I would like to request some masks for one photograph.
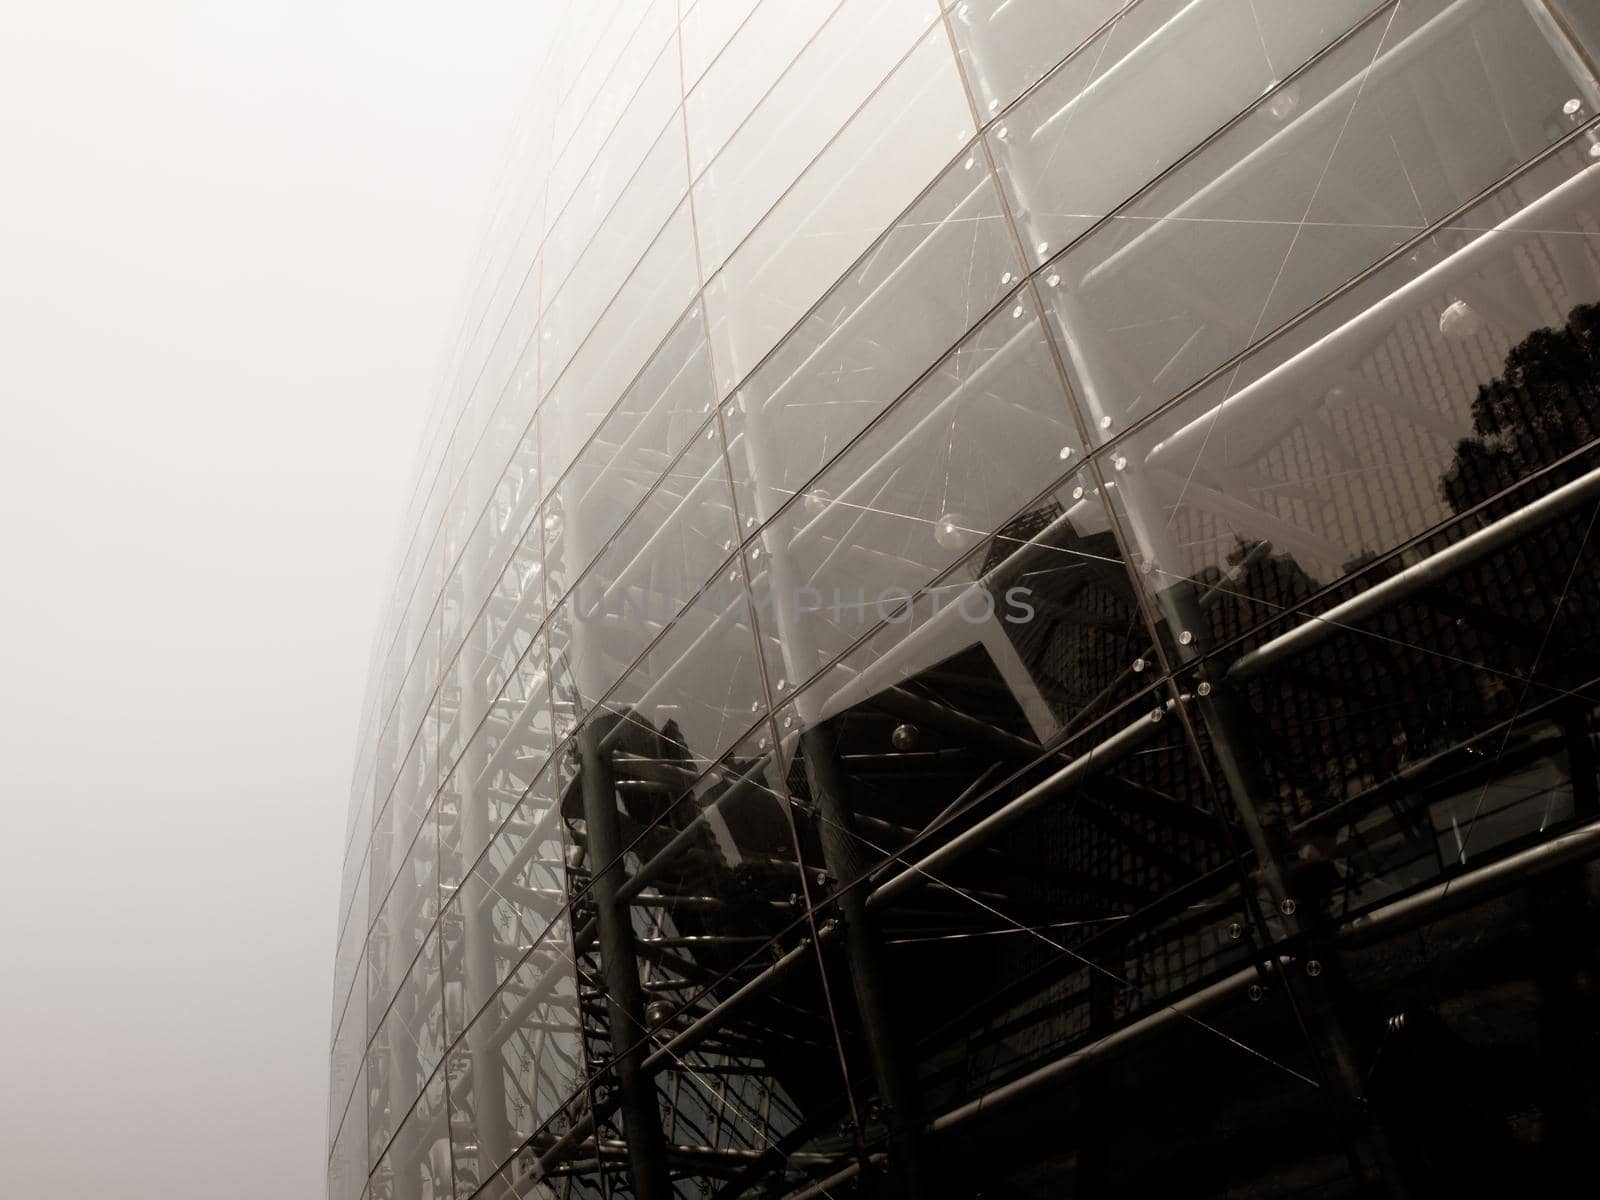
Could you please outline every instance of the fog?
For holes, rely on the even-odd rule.
[[[12,3],[0,34],[0,429],[3,817],[0,839],[0,1194],[51,1198],[321,1197],[325,1185],[327,1056],[339,856],[366,663],[417,440],[513,123],[529,85],[549,7],[538,0],[481,0],[461,5],[332,0]]]

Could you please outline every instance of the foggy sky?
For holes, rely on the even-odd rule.
[[[339,856],[366,662],[421,424],[551,0],[480,0],[454,5],[378,0],[7,1],[0,26],[0,646],[0,816],[0,1194],[10,1197],[289,1200],[324,1195],[327,1063]]]

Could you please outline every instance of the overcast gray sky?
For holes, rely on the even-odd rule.
[[[338,860],[366,661],[415,445],[514,118],[529,85],[547,0],[477,0],[451,5],[394,0],[0,0],[0,646],[0,816],[0,1194],[68,1200],[319,1197],[323,1194],[327,1052]]]

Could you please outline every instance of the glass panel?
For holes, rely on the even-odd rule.
[[[531,424],[538,395],[539,338],[529,337],[508,384],[500,394],[452,504],[454,522],[444,566],[453,571],[457,566],[457,558],[468,541],[465,531],[476,528],[485,507],[492,502],[503,503],[508,492],[520,491],[520,482],[528,470],[538,467]]]
[[[366,832],[366,840],[370,848],[372,832],[377,828],[380,819],[387,819],[387,808],[402,764],[409,753],[414,739],[414,731],[408,734],[405,741],[401,741],[396,723],[392,721],[385,726],[377,739],[377,760],[375,766],[372,802],[369,813],[370,827]]]
[[[447,1059],[458,1197],[467,1197],[517,1150],[521,1142],[555,1114],[564,1100],[580,1086],[586,1072],[579,1028],[579,987],[571,950],[572,927],[564,914],[558,914],[542,939],[525,955],[452,1049]]]
[[[957,162],[910,208],[805,317],[724,408],[730,456],[741,515],[747,529],[768,518],[984,316],[1022,276],[993,181],[978,154]],[[754,470],[746,428],[760,431],[758,440],[784,448]]]
[[[1596,11],[1589,0],[1554,0],[1554,9],[1561,19],[1552,23],[1555,27],[1547,35],[1564,56],[1578,59],[1583,65],[1579,72],[1595,79],[1595,56],[1600,53],[1600,11]],[[1594,87],[1584,89],[1591,104],[1583,114],[1585,118],[1593,114]]]
[[[453,531],[449,521],[442,520],[434,540],[429,547],[426,561],[420,570],[406,629],[402,635],[402,643],[414,652],[407,679],[399,694],[395,715],[404,724],[415,724],[419,716],[403,707],[407,704],[423,705],[437,679],[440,625],[437,604],[442,592],[446,573],[444,563]]]
[[[795,685],[813,674],[916,590],[1009,520],[1083,455],[1042,327],[1027,293],[1018,293],[942,363],[764,528],[747,553],[754,592],[764,612],[770,612],[782,645],[782,656],[766,664],[775,688]],[[744,437],[757,479],[769,476],[765,464],[782,452],[754,422]]]
[[[559,556],[564,587],[583,571],[647,493],[672,466],[673,458],[709,417],[712,399],[701,312],[696,304],[687,313],[574,462],[552,496],[549,512],[556,515],[556,523],[548,532],[553,544],[563,530],[581,531],[582,547],[569,536],[560,538],[563,549]]]
[[[1122,990],[1106,975],[1079,968],[1076,978],[1099,980],[1092,996],[1062,990],[1034,1020],[1067,1047],[1085,1040],[1066,1031],[1073,1020],[1085,1030],[1131,1030],[1133,1035],[1081,1059],[1008,1105],[1001,1089],[1017,1071],[1012,1062],[976,1062],[974,1095],[988,1097],[972,1117],[947,1130],[951,1167],[945,1181],[957,1195],[979,1187],[1021,1196],[1040,1173],[1071,1182],[1072,1194],[1140,1196],[1197,1193],[1219,1188],[1346,1197],[1367,1194],[1378,1175],[1356,1176],[1351,1163],[1356,1162],[1319,1071],[1276,971],[1239,966],[1182,1008],[1155,1003],[1118,1011]],[[1042,1163],[1034,1151],[985,1157],[980,1151],[1020,1144],[1028,1148],[1049,1137],[1052,1155]],[[974,1036],[975,1044],[996,1044],[1006,1036],[1001,1026]],[[1150,955],[1157,958],[1168,947],[1152,939]],[[1271,1154],[1254,1144],[1257,1136],[1270,1140]],[[988,939],[1003,942],[1026,940],[1020,935]],[[1051,953],[1041,942],[1038,957]]]
[[[604,214],[681,100],[675,33],[675,0],[655,0],[639,32],[630,40],[622,60],[603,85],[580,125],[551,168],[548,206],[552,215],[578,208]],[[575,237],[547,238],[555,277],[564,278],[571,265],[561,255],[577,256],[586,242]]]
[[[763,712],[759,668],[749,627],[749,609],[743,581],[735,566],[728,565],[675,621],[603,702],[603,712],[620,715],[625,726],[615,736],[656,742],[662,756],[671,758],[695,774],[711,766]],[[573,688],[572,676],[563,677],[558,666],[557,689]]]
[[[861,117],[852,117],[934,20],[937,12],[932,0],[845,0],[771,91],[740,125],[713,164],[698,178],[694,190],[703,265],[707,276],[723,262],[751,229],[846,123]],[[948,134],[955,126],[941,109],[922,109],[920,117]],[[874,136],[884,133],[884,118],[868,118]],[[945,65],[954,69],[942,31],[938,31]],[[730,74],[749,69],[730,57],[726,69]],[[821,5],[769,5],[765,8],[818,9]],[[932,174],[927,172],[911,180],[913,191]],[[706,98],[716,99],[715,77]],[[707,138],[694,133],[703,149]],[[853,195],[858,202],[868,194],[864,191]],[[925,82],[927,67],[916,73]],[[945,157],[956,148],[946,143]]]
[[[1063,65],[987,134],[1030,253],[1039,261],[1063,247],[1185,155],[1373,7],[1368,0],[1335,0],[1309,5],[1296,0],[1143,0]],[[1295,151],[1315,156],[1307,141],[1309,103],[1291,105],[1282,97],[1270,105],[1278,125],[1301,123]],[[1373,44],[1388,26],[1382,19],[1368,33],[1364,58],[1354,49],[1351,69],[1358,71],[1371,61]],[[1236,202],[1224,216],[1255,216],[1256,208]]]
[[[881,231],[885,230],[972,135],[970,113],[943,30],[933,29],[775,206],[707,285],[706,298],[721,392],[726,393],[792,328]],[[721,259],[715,250],[706,252],[704,209],[701,213],[702,249],[707,270]],[[719,169],[715,165],[696,188],[711,187]]]
[[[371,1152],[375,1163],[423,1090],[423,1084],[438,1064],[443,1050],[442,1012],[437,935],[430,934],[394,1001],[378,1025],[367,1053],[366,1072],[369,1096],[369,1129]]]
[[[1563,129],[1562,107],[1575,85],[1522,6],[1479,0],[1425,0],[1392,10],[1392,19],[1375,20],[1261,105],[1072,249],[1058,265],[1061,286],[1051,290],[1051,304],[1064,332],[1075,386],[1098,427],[1112,435],[1475,195],[1544,147]],[[1071,211],[1106,212],[1092,203]]]
[[[562,150],[582,122],[591,117],[608,125],[616,120],[616,108],[607,114],[596,113],[596,103],[616,103],[608,85],[616,84],[617,90],[638,82],[639,67],[629,67],[630,56],[656,52],[663,34],[652,22],[659,21],[670,6],[658,3],[642,12],[639,5],[616,0],[603,0],[595,4],[567,10],[570,16],[559,25],[552,54],[545,58],[557,95],[549,121],[552,146]]]
[[[545,933],[566,901],[566,849],[558,806],[558,771],[551,761],[509,812],[502,795],[479,797],[464,787],[456,805],[459,816],[447,826],[445,840],[447,905],[442,922],[447,1035],[453,1042],[503,981],[509,971]]]
[[[423,726],[438,678],[439,658],[440,612],[433,596],[426,607],[414,600],[408,613],[414,633],[404,634],[395,642],[397,652],[403,645],[411,657],[403,663],[403,673],[395,671],[399,682],[385,732],[394,742],[401,755],[408,753],[413,740]],[[385,801],[396,777],[392,774],[379,782],[387,785],[381,794]],[[392,770],[399,756],[388,763]]]
[[[367,857],[370,846],[370,817],[366,817],[358,831],[359,837],[352,841],[347,853],[342,875],[339,917],[341,928],[356,926],[358,939],[363,936],[370,921]],[[370,798],[370,785],[362,791]],[[336,994],[335,1007],[342,1001]]]
[[[341,1021],[355,981],[362,976],[358,963],[362,955],[369,924],[367,903],[369,886],[366,860],[362,861],[355,888],[359,901],[348,915],[339,937],[335,957],[333,999],[333,1027],[336,1031]]]
[[[586,208],[569,209],[552,238],[581,238],[588,244],[568,275],[546,277],[543,321],[546,328],[546,351],[578,344],[681,201],[688,184],[683,133],[677,121],[669,121],[650,150],[628,179],[612,207],[595,212]],[[556,357],[552,369],[558,372],[565,360]]]
[[[456,766],[451,785],[462,795],[497,798],[504,803],[520,796],[544,766],[557,742],[552,727],[545,637],[534,639],[516,665],[502,690],[494,699]]]
[[[1360,596],[1372,584],[1406,579],[1390,561],[1261,633],[1274,636],[1309,620],[1312,636],[1298,652],[1286,652],[1239,674],[1209,663],[1196,668],[1242,705],[1218,733],[1246,745],[1260,821],[1282,854],[1286,886],[1306,918],[1335,923],[1414,888],[1519,849],[1575,821],[1599,816],[1592,742],[1594,705],[1600,701],[1600,662],[1593,653],[1592,615],[1600,604],[1592,498],[1524,534],[1505,548],[1434,576],[1425,587],[1404,589],[1378,612],[1346,616],[1329,604]],[[1463,544],[1482,523],[1470,519],[1417,547],[1417,561]],[[1535,493],[1550,494],[1559,476],[1540,480],[1484,516],[1524,515]],[[1282,561],[1268,558],[1256,570],[1282,571]],[[1592,451],[1582,465],[1591,473],[1598,463]]]
[[[653,347],[650,360],[627,386],[621,399],[571,390],[562,399],[562,412],[547,409],[539,431],[539,447],[547,492],[565,479],[565,474],[613,412],[639,411],[649,406],[658,389],[667,389],[666,379],[674,375],[680,356],[696,334],[691,326],[704,326],[698,301],[686,310],[659,347]],[[621,437],[621,429],[612,428],[605,437]],[[666,461],[660,462],[656,475],[667,467]]]
[[[1584,148],[1574,147],[1549,159],[1353,289],[1264,351],[1161,415],[1107,452],[1125,468],[1117,477],[1120,518],[1148,567],[1147,586],[1168,621],[1214,644],[1243,631],[1579,448],[1596,435],[1590,345],[1600,278],[1587,231],[1600,227],[1597,175]],[[1204,617],[1185,608],[1195,596],[1208,596]]]
[[[851,1109],[829,1005],[813,947],[802,944],[798,950],[775,957],[779,948],[752,957],[717,984],[703,989],[695,1006],[668,1019],[649,1040],[661,1066],[654,1080],[663,1135],[669,1146],[669,1171],[679,1194],[709,1200],[719,1192],[719,1177],[727,1177],[764,1154],[784,1186],[798,1187],[824,1181],[850,1161],[853,1147],[849,1132]],[[782,974],[726,1014],[720,1033],[685,1042],[672,1040],[700,1013],[712,1011],[718,999],[774,965]],[[680,954],[715,961],[716,949],[691,942]],[[675,984],[680,977],[672,968],[652,967],[652,983]],[[848,1005],[848,982],[835,979],[832,1000]],[[659,941],[681,944],[688,939],[666,936]],[[868,1064],[862,1060],[863,1078],[871,1076]]]
[[[528,196],[514,219],[520,223],[518,232],[507,230],[504,235],[503,261],[496,265],[495,293],[475,318],[474,337],[486,340],[503,335],[507,326],[515,329],[516,376],[521,376],[532,362],[527,346],[537,344],[532,340],[533,324],[539,312],[542,265],[538,252],[543,231],[544,188],[542,181],[528,180]],[[487,354],[456,366],[457,389],[474,389],[470,406],[463,395],[457,402],[462,411],[477,413],[469,422],[476,428],[500,399],[502,392],[481,387],[482,363]]]
[[[546,313],[541,329],[541,367],[547,381],[560,378],[573,358],[604,322],[603,314],[614,320],[636,320],[641,315],[632,310],[640,303],[639,291],[671,284],[671,276],[691,262],[692,228],[684,205],[665,225],[649,231],[654,237],[645,256],[627,280],[593,281],[576,274]],[[606,393],[600,403],[614,403],[620,394],[620,387],[616,395]],[[553,418],[559,421],[567,415],[558,403]],[[653,349],[659,334],[643,350]],[[599,290],[586,291],[592,281]],[[589,351],[591,357],[600,351],[597,346]],[[672,308],[675,315],[681,304]]]
[[[787,755],[796,761],[787,774],[791,790],[811,800],[807,821],[840,821],[814,806],[819,787],[849,791],[855,810],[849,874],[830,868],[839,884],[986,797],[1014,796],[1037,781],[1039,770],[1053,770],[1070,760],[1052,752],[1063,740],[1104,724],[1121,704],[1123,724],[1149,712],[1156,700],[1132,701],[1159,672],[1136,593],[1103,515],[1097,527],[1066,516],[1054,498],[974,547],[960,566],[906,604],[884,603],[881,625],[818,676],[774,716]]]
[[[369,892],[372,910],[378,911],[392,884],[405,868],[410,849],[434,800],[437,750],[434,721],[430,720],[414,742],[401,769],[391,800],[375,823],[369,870]]]
[[[334,1115],[331,1120],[340,1124],[329,1165],[327,1200],[359,1200],[366,1185],[369,1168],[366,1124],[367,1120],[364,1064],[359,1050],[356,1057],[361,1066],[353,1091],[354,1098],[345,1111]]]
[[[725,1175],[777,1141],[776,1154],[793,1166],[819,1167],[827,1159],[801,1140],[817,1134],[805,1121],[821,1122],[827,1144],[846,1108],[829,1010],[801,915],[804,884],[797,867],[786,801],[780,797],[765,723],[675,804],[667,803],[694,775],[679,746],[653,732],[635,710],[632,719],[606,725],[598,751],[609,762],[609,778],[599,783],[580,774],[576,787],[609,787],[622,837],[633,840],[625,859],[633,872],[622,893],[632,912],[632,936],[642,997],[644,1069],[655,1077],[670,1174],[689,1195],[703,1195],[694,1176],[706,1169]],[[600,1145],[620,1146],[628,1131],[614,1112],[616,1088],[607,1071],[590,1084],[601,1116]],[[612,1036],[603,1007],[590,1015],[589,1062],[606,1064],[626,1051]],[[691,1025],[747,984],[755,986],[714,1030]],[[598,975],[595,943],[580,936],[580,974]],[[587,846],[588,822],[577,822],[576,836]]]
[[[436,563],[449,485],[442,471],[436,476],[397,575],[392,608],[381,636],[385,665],[378,695],[377,712],[386,719],[397,697],[402,679],[422,640],[436,594],[429,594],[420,582],[426,568]]]
[[[432,1200],[452,1194],[451,1157],[443,1070],[435,1072],[372,1173],[369,1195],[373,1200]]]
[[[441,621],[438,592],[425,597],[420,589],[410,593],[402,625],[388,653],[385,672],[384,736],[392,739],[402,755],[421,724],[437,678]],[[391,772],[399,762],[397,755],[380,762],[379,799],[386,800],[394,779],[393,773],[383,777],[385,767]],[[429,552],[433,559],[438,559],[444,532],[441,528]]]
[[[437,826],[431,812],[406,852],[398,876],[388,894],[366,941],[366,992],[368,1011],[367,1028],[375,1030],[412,968],[413,962],[439,911]]]
[[[346,995],[347,1005],[334,1014],[337,1024],[331,1045],[329,1096],[329,1139],[337,1154],[339,1147],[335,1144],[341,1136],[341,1123],[348,1121],[353,1127],[357,1122],[347,1117],[347,1110],[354,1108],[362,1111],[361,1123],[364,1124],[366,1100],[358,1085],[358,1077],[364,1065],[368,1038],[368,1018],[365,987]],[[365,956],[359,953],[352,973],[361,978],[365,977]],[[366,1165],[363,1131],[360,1168],[364,1180]]]
[[[398,592],[391,602],[393,607],[379,641],[382,648],[378,653],[377,672],[373,691],[372,724],[379,732],[380,738],[390,736],[392,729],[392,708],[409,663],[397,641],[396,631],[405,616],[404,600]],[[392,772],[397,762],[385,760],[381,747],[375,761],[380,776],[386,767],[390,773],[388,778],[380,781],[383,787],[378,796],[379,803],[368,816],[375,815],[376,809],[387,796],[387,787],[392,786],[393,779]]]
[[[542,456],[545,487],[552,487],[601,419],[620,398],[688,306],[697,286],[690,215],[685,203],[662,230],[614,301],[591,329],[547,399],[541,415],[541,434],[555,450]]]
[[[1252,945],[1232,933],[1242,917],[1239,873],[1226,859],[1227,838],[1203,774],[1194,770],[1181,722],[1167,714],[1165,687],[1148,691],[1044,748],[1027,746],[1021,696],[1005,697],[1005,681],[970,664],[924,675],[919,693],[987,690],[994,722],[980,739],[970,723],[909,712],[887,694],[807,727],[791,743],[796,757],[786,776],[806,841],[814,837],[827,866],[826,894],[868,891],[881,1002],[895,1023],[877,1036],[892,1038],[909,1064],[916,1101],[930,1119],[980,1101],[986,1092],[1067,1055],[1248,964]],[[1257,1030],[1230,1036],[1206,1032],[1241,1067],[1268,1054],[1306,1072],[1306,1057],[1291,1023],[1282,1049]],[[829,954],[834,993],[861,992],[859,962],[834,945]],[[859,1070],[869,1068],[864,1034],[843,1014],[840,1030]],[[868,1137],[884,1138],[883,1117],[867,1105]]]
[[[529,594],[523,582],[537,566],[538,534],[528,534],[540,497],[537,427],[530,427],[522,436],[511,459],[479,517],[454,568],[442,600],[442,661],[453,664],[469,629],[484,621],[484,603],[494,597],[496,611],[505,608],[509,597],[511,610],[518,611],[517,599],[523,600],[523,624],[536,605],[542,615],[542,598]],[[522,547],[533,546],[531,559]]]
[[[682,41],[685,85],[692,88],[718,55],[722,53],[729,39],[746,19],[761,0],[697,0],[682,16],[680,34]]]
[[[1127,5],[1127,0],[1088,0],[1065,7],[1054,0],[961,0],[950,6],[951,25],[964,71],[982,119],[989,119],[1057,65]]]
[[[728,480],[716,426],[704,428],[626,524],[605,547],[592,568],[581,579],[554,619],[561,636],[566,636],[564,669],[585,698],[604,695],[680,608],[698,592],[708,576],[731,551],[735,531]],[[550,557],[558,572],[568,545],[579,551],[593,545],[586,532],[569,520],[562,525],[564,542]]]
[[[344,890],[341,899],[341,918],[345,910],[350,882],[349,869],[364,853],[370,831],[377,745],[376,731],[369,722],[363,725],[361,736],[362,746],[354,777],[357,782],[353,784],[347,810],[345,838],[345,874],[341,877]]]
[[[474,383],[472,394],[452,445],[452,456],[456,461],[451,473],[452,482],[462,477],[490,414],[494,412],[509,387],[521,384],[519,391],[526,395],[533,391],[525,385],[537,381],[537,345],[531,346],[541,306],[541,269],[537,259],[527,268],[521,284],[495,339],[494,346]],[[461,508],[453,504],[450,516],[458,516]]]
[[[501,722],[509,718],[515,706],[527,703],[531,694],[521,690],[501,695],[533,649],[541,660],[531,664],[533,671],[542,670],[542,657],[537,636],[544,619],[543,559],[537,531],[530,527],[512,555],[467,636],[441,690],[443,700],[442,765],[447,769],[452,766],[491,710]]]
[[[690,162],[694,175],[699,176],[776,84],[786,96],[799,84],[784,85],[779,79],[806,50],[807,44],[829,20],[835,6],[828,2],[793,4],[776,0],[758,6],[743,22],[719,58],[693,88],[686,103]],[[847,4],[838,20],[860,19],[866,8]],[[817,71],[817,59],[809,59],[794,68],[798,75]],[[844,78],[865,83],[881,77],[882,71],[865,80],[859,73],[843,72]],[[827,35],[828,44],[839,45],[837,33]],[[849,94],[837,100],[848,112]],[[741,6],[720,5],[725,10]],[[686,80],[690,78],[686,61]]]
[[[994,591],[1020,581],[1029,591],[1015,623],[973,621],[986,607],[924,595],[903,629],[891,624],[776,715],[804,843],[819,846],[827,874],[821,893],[832,894],[893,853],[915,861],[1014,800],[1031,796],[1033,807],[963,852],[910,875],[918,884],[943,883],[884,898],[876,926],[889,944],[880,951],[887,1001],[919,1072],[919,1090],[933,1111],[971,1101],[978,1092],[1083,1044],[1244,961],[1230,930],[1239,920],[1238,875],[1223,871],[1226,844],[1204,776],[1193,770],[1179,721],[1151,719],[1164,693],[1134,695],[1150,674],[1150,643],[1106,522],[1080,533],[1057,507],[1041,512],[1033,541],[1005,538],[981,556],[1005,564],[984,573]],[[835,994],[850,987],[855,973],[840,963]],[[1256,1038],[1240,1041],[1247,1062]]]
[[[626,894],[633,908],[641,946],[641,974],[651,1005],[651,1026],[684,1009],[709,982],[742,965],[746,973],[770,965],[772,954],[793,947],[804,933],[801,871],[768,724],[762,718],[719,763],[703,773],[704,759],[681,742],[660,735],[638,709],[628,709],[601,745],[611,759],[623,836],[628,843]],[[746,708],[733,721],[748,726],[758,718]],[[700,744],[710,748],[730,739],[722,736]],[[751,963],[752,953],[768,948]]]

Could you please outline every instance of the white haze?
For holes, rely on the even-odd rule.
[[[292,1200],[323,1195],[330,992],[339,851],[367,656],[417,438],[512,126],[529,85],[549,7],[540,0],[473,0],[467,3],[9,0],[0,9],[0,642],[0,887],[0,1195],[68,1200]]]

